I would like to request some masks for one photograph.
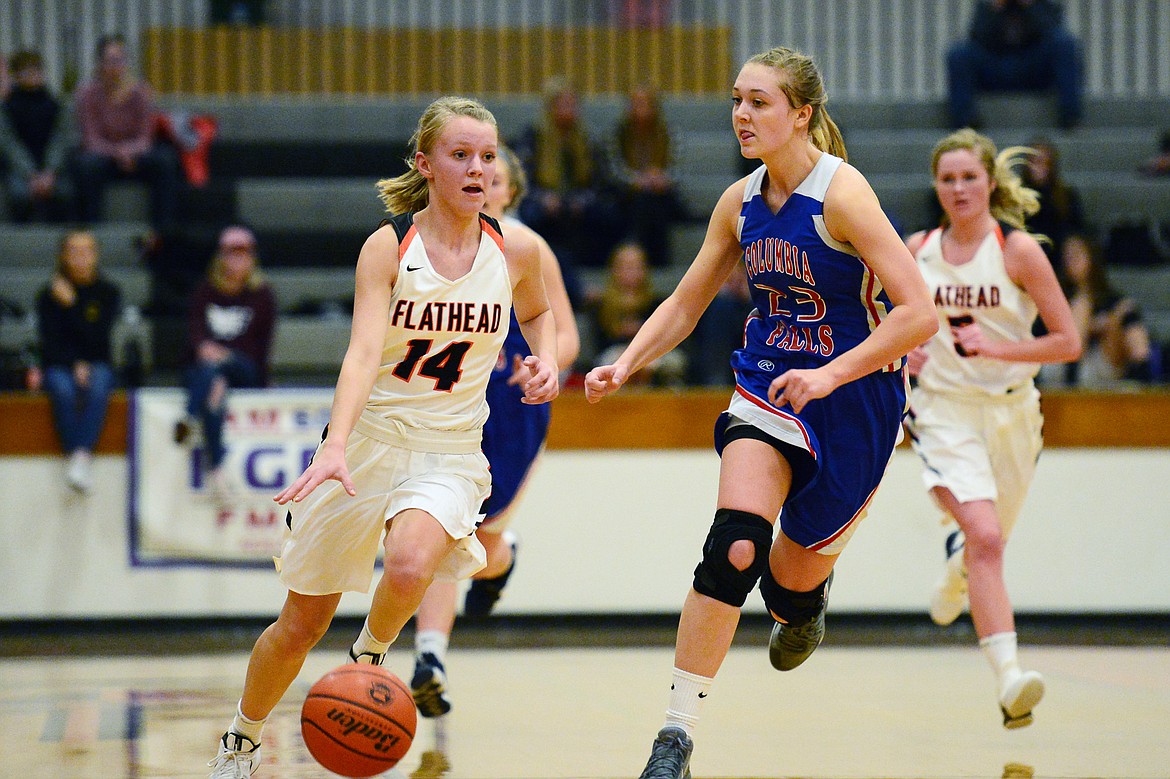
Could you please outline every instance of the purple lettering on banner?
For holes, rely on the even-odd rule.
[[[252,450],[245,458],[245,479],[250,488],[268,490],[281,488],[286,480],[286,473],[283,467],[277,465],[274,469],[270,469],[270,474],[265,478],[262,468],[262,460],[269,455],[276,455],[278,464],[285,454],[285,450],[280,447],[265,447]]]

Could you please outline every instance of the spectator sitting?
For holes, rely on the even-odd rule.
[[[1087,227],[1079,193],[1064,178],[1061,171],[1059,153],[1051,141],[1040,137],[1027,145],[1033,150],[1022,172],[1021,179],[1026,186],[1036,191],[1039,197],[1040,209],[1025,221],[1028,232],[1047,236],[1051,242],[1041,244],[1059,273],[1062,246],[1067,237],[1075,233],[1084,233]]]
[[[173,437],[178,444],[194,443],[195,432],[201,428],[205,459],[204,471],[214,496],[221,501],[229,497],[229,480],[222,466],[226,453],[223,436],[228,388],[264,387],[268,382],[269,359],[275,328],[276,306],[273,292],[258,270],[255,236],[248,228],[231,226],[223,230],[206,279],[194,292],[188,317],[187,416],[176,424]]]
[[[728,387],[734,386],[734,376],[728,355],[744,346],[745,326],[748,315],[754,310],[747,275],[741,272],[733,272],[728,277],[698,322],[693,335],[688,341],[691,383],[698,385]]]
[[[75,491],[84,492],[90,488],[92,455],[103,427],[109,400],[115,381],[111,360],[111,333],[120,308],[120,289],[100,275],[98,245],[94,235],[87,231],[69,231],[61,240],[55,274],[37,298],[41,368],[31,371],[29,387],[35,389],[43,384],[50,397],[55,427],[64,453],[68,455],[67,482]]]
[[[1071,385],[1085,387],[1114,387],[1123,382],[1149,382],[1153,380],[1151,339],[1136,304],[1110,286],[1095,244],[1083,235],[1072,235],[1063,243],[1063,283],[1085,347],[1081,360],[1066,366],[1066,382]]]
[[[594,295],[593,306],[596,313],[598,363],[614,362],[659,303],[649,273],[646,252],[642,246],[634,242],[623,242],[612,251],[603,290]],[[643,381],[649,380],[656,384],[676,384],[681,382],[686,368],[686,360],[681,350],[673,350],[631,377],[630,382],[639,382],[638,376],[645,374]]]
[[[686,218],[670,168],[672,161],[671,138],[654,91],[646,86],[637,86],[630,92],[628,110],[618,125],[615,133],[618,167],[617,177],[624,186],[632,236],[645,247],[651,266],[660,267],[669,264],[671,258],[669,246],[669,228],[672,223]]]
[[[610,190],[606,160],[600,149],[592,143],[581,122],[577,94],[565,80],[557,78],[546,84],[546,110],[538,123],[531,127],[514,147],[524,164],[531,188],[519,208],[520,218],[547,240],[562,263],[593,266],[601,265],[623,232],[618,205]]]
[[[68,128],[68,114],[46,86],[43,61],[39,53],[32,51],[20,51],[11,57],[13,85],[0,111],[0,168],[5,168],[5,187],[10,209],[16,221],[62,221],[68,218],[72,199],[72,185],[65,169],[72,142]]]
[[[79,194],[79,215],[87,223],[99,222],[103,217],[105,187],[111,178],[144,180],[151,185],[151,219],[156,230],[171,226],[177,221],[180,180],[180,170],[176,152],[169,144],[154,143],[155,109],[151,88],[144,82],[133,78],[129,71],[125,44],[121,36],[106,36],[98,45],[98,73],[96,78],[79,88],[76,100],[76,114],[81,137],[81,146],[76,165],[76,182]]]
[[[975,107],[976,90],[1044,90],[1055,86],[1058,94],[1060,127],[1067,129],[1075,127],[1081,119],[1082,69],[1078,40],[1063,26],[1062,7],[1052,0],[979,0],[975,8],[968,40],[953,44],[947,55],[949,102],[952,125],[956,128],[979,125]]]

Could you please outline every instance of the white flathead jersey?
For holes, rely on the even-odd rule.
[[[473,443],[478,451],[482,428],[489,414],[484,393],[507,332],[512,294],[500,227],[496,220],[480,214],[481,241],[470,270],[456,281],[441,276],[433,267],[410,213],[389,220],[399,237],[399,268],[390,303],[388,326],[378,375],[362,418],[367,433],[379,438],[378,430],[404,440],[409,447],[429,451],[466,451]]]
[[[1031,386],[1039,367],[1036,363],[1008,362],[981,357],[959,355],[950,327],[969,317],[979,324],[986,337],[992,340],[1020,342],[1033,339],[1032,329],[1038,310],[1032,298],[1010,278],[1005,267],[1003,249],[1010,226],[995,224],[970,261],[960,265],[947,264],[942,255],[942,229],[936,229],[929,234],[917,254],[918,265],[933,295],[940,322],[939,330],[926,345],[929,358],[918,377],[919,386],[927,390],[951,394],[1001,396]]]

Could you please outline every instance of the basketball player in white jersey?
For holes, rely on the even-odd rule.
[[[484,429],[483,451],[492,469],[492,495],[484,506],[485,519],[476,533],[487,554],[487,566],[473,577],[464,610],[465,617],[487,616],[514,569],[517,543],[509,527],[535,462],[542,451],[550,420],[549,406],[525,404],[516,384],[523,374],[517,370],[529,349],[520,332],[509,332],[486,392],[491,413]],[[514,231],[526,233],[539,242],[545,285],[555,322],[558,359],[562,365],[572,365],[580,346],[578,330],[557,257],[543,237],[506,212],[523,198],[527,182],[518,157],[504,144],[499,144],[496,171],[483,212],[499,220],[508,245]],[[428,590],[415,616],[415,670],[410,683],[420,715],[433,718],[444,715],[452,709],[446,687],[445,655],[455,620],[456,582],[436,579]]]
[[[947,567],[931,601],[931,616],[938,625],[951,624],[968,603],[979,643],[996,674],[1004,727],[1012,729],[1028,725],[1045,689],[1041,674],[1019,669],[1014,618],[1003,575],[1003,549],[1020,511],[1042,446],[1039,395],[1033,380],[1041,363],[1074,361],[1082,347],[1069,305],[1040,243],[1023,229],[1024,219],[1038,208],[1037,193],[1023,186],[1011,167],[1027,149],[1011,148],[998,155],[991,140],[967,128],[949,135],[935,147],[932,157],[934,186],[945,216],[939,229],[914,235],[907,241],[933,294],[940,321],[939,333],[910,355],[909,368],[917,378],[908,425],[915,450],[924,462],[924,483],[935,501],[960,528],[947,538]],[[1035,339],[1031,331],[1038,312],[1047,332]]]
[[[277,567],[289,593],[277,621],[262,633],[253,650],[238,711],[211,764],[214,779],[242,779],[258,769],[262,724],[297,676],[309,651],[325,633],[344,591],[368,591],[380,539],[385,550],[383,574],[375,591],[369,615],[349,654],[359,662],[379,663],[436,576],[467,577],[485,565],[484,549],[475,536],[481,505],[491,491],[488,464],[479,447],[482,428],[488,413],[484,392],[508,328],[511,307],[533,352],[523,360],[521,384],[527,403],[547,403],[558,394],[557,357],[554,324],[544,286],[537,243],[521,233],[510,234],[506,252],[498,221],[481,214],[493,175],[499,134],[493,114],[473,99],[446,97],[433,101],[420,118],[407,174],[379,182],[382,198],[393,217],[368,238],[358,258],[351,340],[339,374],[329,425],[308,469],[274,499],[288,508],[289,533]]]

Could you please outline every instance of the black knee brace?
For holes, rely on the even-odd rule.
[[[729,605],[741,607],[763,573],[768,570],[768,557],[773,535],[773,526],[759,515],[731,509],[718,509],[703,548],[704,557],[695,569],[693,585],[697,592]],[[746,569],[741,571],[732,565],[728,557],[731,545],[738,540],[749,540],[754,546],[754,559]]]
[[[779,585],[769,571],[761,577],[760,588],[765,605],[774,617],[778,617],[791,627],[795,628],[803,626],[815,619],[826,606],[828,587],[832,575],[811,591],[805,592],[792,591]]]

